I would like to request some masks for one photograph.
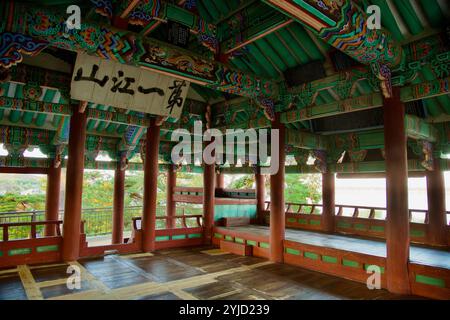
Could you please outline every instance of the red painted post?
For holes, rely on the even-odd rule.
[[[427,236],[429,240],[433,245],[440,246],[447,246],[447,236],[446,232],[447,226],[445,196],[445,182],[443,173],[440,168],[439,159],[435,159],[434,171],[427,171],[426,175],[427,181],[428,212]]]
[[[157,182],[159,171],[158,162],[160,135],[160,126],[156,125],[155,119],[152,119],[150,126],[147,130],[146,137],[146,148],[144,166],[144,197],[142,221],[142,251],[146,252],[155,251],[156,224],[157,189]]]
[[[70,127],[68,151],[68,157],[66,173],[66,182],[64,219],[63,230],[63,237],[62,256],[64,261],[73,261],[79,258],[81,220],[82,210],[82,196],[85,146],[86,134],[86,128],[87,114],[78,112],[78,106],[76,106],[70,121]]]
[[[61,171],[61,164],[56,169],[53,162],[48,170],[47,178],[46,199],[46,205],[45,220],[52,220],[54,221],[59,220],[59,207],[60,193]],[[46,225],[45,228],[44,235],[47,237],[56,236],[56,224]]]
[[[123,241],[124,217],[124,202],[125,176],[126,170],[122,170],[119,162],[115,171],[114,182],[113,210],[112,233],[112,244],[121,244]]]
[[[386,237],[387,235],[387,262],[386,269],[387,287],[390,292],[401,294],[409,294],[411,291],[410,287],[408,270],[409,252],[409,243],[410,239],[409,232],[408,189],[407,146],[407,137],[405,131],[405,109],[404,105],[400,99],[400,92],[399,88],[393,88],[393,97],[388,99],[384,99],[383,109],[384,115],[384,132],[386,164],[387,220]]]
[[[270,260],[274,262],[282,263],[284,252],[283,243],[285,236],[285,212],[284,187],[285,181],[285,126],[280,121],[278,113],[276,119],[272,124],[272,129],[279,129],[279,143],[278,147],[279,157],[279,169],[277,173],[270,176],[270,192],[271,196],[270,219]]]
[[[265,206],[265,181],[264,177],[260,172],[260,167],[257,168],[258,171],[255,175],[256,194],[257,204],[257,219],[259,223],[264,224],[265,220],[264,212]]]
[[[322,220],[322,230],[329,233],[333,233],[335,226],[335,177],[334,173],[328,172],[322,174],[322,201],[323,205]]]
[[[175,165],[171,164],[168,169],[167,176],[166,193],[167,193],[166,197],[167,203],[166,214],[168,218],[167,221],[167,229],[171,229],[176,227],[176,219],[174,218],[176,215],[176,203],[174,200],[174,196],[175,192],[174,190],[176,186],[176,177],[177,175]]]
[[[214,224],[214,216],[215,194],[215,164],[204,164],[203,182],[204,186],[203,194],[204,230],[204,244],[211,244],[212,238],[212,231]]]

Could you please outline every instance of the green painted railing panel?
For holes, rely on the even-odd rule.
[[[425,237],[425,232],[421,230],[419,230],[411,229],[410,232],[411,236],[418,237]]]
[[[343,258],[342,263],[345,266],[357,268],[359,267],[359,263],[355,261],[344,259]]]
[[[321,224],[321,221],[319,220],[311,220],[309,221],[310,225],[316,225],[316,226]]]
[[[52,252],[60,250],[58,245],[49,245],[47,246],[40,246],[36,248],[36,251],[39,253],[48,252]]]
[[[351,228],[351,224],[349,223],[344,222],[340,221],[337,223],[337,227],[344,228]]]
[[[286,253],[294,255],[300,255],[300,251],[295,249],[290,248],[286,248],[285,251]]]
[[[384,232],[385,228],[382,226],[371,226],[370,230],[371,229],[373,231],[380,232]]]
[[[380,269],[381,274],[384,274],[385,273],[385,269],[384,267],[380,267],[378,266]],[[366,270],[372,265],[366,264],[364,264],[364,270],[368,271]]]
[[[365,231],[367,228],[368,227],[364,224],[356,223],[358,224],[354,224],[354,228],[357,230]]]
[[[177,240],[186,239],[186,235],[173,235],[172,238],[172,240]]]
[[[314,260],[318,260],[319,257],[318,254],[310,252],[306,252],[305,250],[304,255],[304,257]]]
[[[269,243],[261,242],[260,243],[259,247],[268,249],[270,247]]]
[[[229,241],[233,241],[233,237],[226,235],[225,238],[225,240]]]
[[[13,249],[8,251],[8,256],[23,255],[27,254],[31,254],[32,251],[31,248],[22,248],[20,249]]]
[[[255,219],[257,214],[256,209],[256,205],[215,205],[214,210],[214,217],[215,221],[216,221],[222,218],[241,217],[247,217],[251,219]]]
[[[166,241],[170,240],[170,237],[168,236],[157,236],[155,239],[155,241]]]
[[[214,237],[220,239],[222,239],[222,235],[218,233],[214,233]]]
[[[235,238],[235,242],[238,243],[244,244],[245,242],[245,240],[240,238]]]
[[[416,274],[416,282],[429,285],[445,288],[445,283],[444,279],[436,278],[422,275]]]
[[[202,234],[189,234],[188,237],[189,239],[200,238],[202,237]]]
[[[338,259],[335,257],[324,255],[322,257],[322,261],[329,263],[333,263],[336,264]]]
[[[257,242],[256,241],[248,240],[247,241],[247,245],[253,246],[257,246]]]

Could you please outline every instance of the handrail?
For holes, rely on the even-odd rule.
[[[0,228],[2,228],[3,232],[3,241],[9,241],[9,228],[11,227],[15,227],[30,226],[30,238],[28,239],[36,239],[37,235],[36,228],[36,226],[43,225],[56,225],[56,232],[57,236],[61,236],[60,225],[64,222],[60,220],[49,220],[47,221],[39,221],[27,222],[5,223],[0,223]]]
[[[181,216],[175,216],[171,217],[167,216],[158,216],[157,215],[156,220],[164,220],[168,221],[170,219],[174,219],[174,220],[178,219],[182,219],[181,224],[183,228],[189,228],[186,223],[186,219],[191,219],[195,218],[196,219],[197,227],[202,227],[202,221],[203,215],[183,215]],[[133,229],[136,230],[140,230],[140,229],[137,222],[142,220],[142,217],[136,217],[132,218],[133,225]],[[177,228],[172,228],[175,229],[179,229]]]
[[[360,206],[356,205],[346,205],[336,204],[335,206],[336,210],[335,215],[339,217],[344,216],[344,209],[348,208],[354,210],[351,217],[355,218],[368,219],[375,219],[376,211],[387,211],[387,208],[383,207]],[[323,204],[310,204],[290,202],[286,202],[285,207],[285,213],[294,214],[310,214],[314,212],[316,207],[323,208]],[[409,217],[410,221],[413,221],[413,213],[424,213],[425,215],[423,222],[426,225],[429,221],[429,217],[428,210],[424,209],[409,209]],[[370,210],[368,217],[360,217],[360,210]],[[265,207],[264,211],[270,211],[271,201],[265,201]],[[310,207],[311,209],[309,213],[302,212],[303,207]],[[298,206],[298,208],[295,212],[291,211],[292,206]],[[446,211],[446,215],[450,215],[450,211]],[[376,219],[379,220],[386,220],[384,219]]]

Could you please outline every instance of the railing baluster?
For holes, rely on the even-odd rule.
[[[8,241],[9,239],[9,232],[8,227],[9,226],[5,225],[3,227],[3,241]]]
[[[36,225],[34,224],[31,225],[30,239],[36,239]]]

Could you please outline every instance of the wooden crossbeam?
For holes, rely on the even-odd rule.
[[[351,112],[355,112],[380,107],[383,105],[383,98],[381,93],[372,93],[372,94],[356,97],[325,104],[308,106],[304,108],[290,110],[281,114],[281,121],[284,123],[292,123],[320,118],[328,117]],[[412,85],[401,88],[401,100],[405,103],[418,100],[431,98],[449,94],[449,87],[450,77],[446,78],[429,81],[414,85]],[[321,87],[325,86],[325,83],[331,83],[334,77],[328,77]]]
[[[413,139],[429,141],[430,142],[437,142],[438,133],[437,129],[431,124],[418,117],[410,115],[405,115],[405,129],[408,137]]]
[[[326,136],[292,129],[286,129],[286,144],[290,145],[296,148],[315,150],[328,150],[328,139]]]

